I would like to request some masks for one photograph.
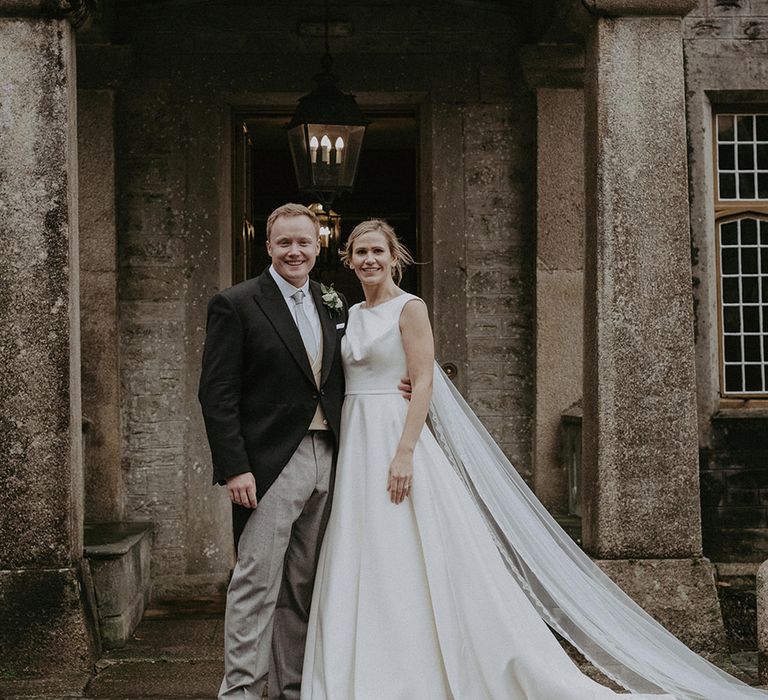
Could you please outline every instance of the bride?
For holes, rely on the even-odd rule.
[[[634,693],[659,698],[723,700],[767,697],[695,655],[623,594],[560,529],[530,491],[434,361],[433,340],[426,307],[420,298],[402,291],[395,282],[412,259],[386,221],[369,220],[354,228],[342,256],[364,287],[365,302],[351,307],[342,349],[346,386],[333,506],[318,565],[307,636],[301,700],[599,700],[619,695],[580,673],[549,629],[553,628],[610,677]],[[394,389],[405,374],[411,377],[412,395],[409,403]]]

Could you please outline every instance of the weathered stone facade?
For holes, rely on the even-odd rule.
[[[125,494],[125,513],[128,520],[152,520],[155,530],[153,567],[156,578],[186,571],[186,536],[188,517],[204,506],[202,501],[192,506],[187,497],[188,481],[203,470],[186,461],[185,438],[188,421],[195,420],[194,405],[185,401],[185,390],[195,366],[188,366],[185,339],[187,307],[191,305],[189,240],[191,215],[186,206],[187,159],[175,152],[185,141],[174,136],[171,118],[163,116],[163,105],[168,103],[168,86],[154,84],[133,91],[129,85],[119,93],[120,110],[117,122],[119,306],[121,360],[122,469]],[[205,309],[200,299],[193,308]]]
[[[155,522],[155,582],[159,590],[172,590],[180,581],[217,584],[230,561],[226,502],[207,483],[207,455],[194,397],[206,297],[229,281],[229,115],[234,108],[291,109],[316,58],[316,49],[292,29],[303,17],[223,6],[184,18],[165,8],[119,9],[112,41],[130,45],[134,60],[117,93],[116,143],[119,258],[124,487],[127,518],[147,518]],[[434,263],[422,276],[422,292],[434,311],[438,355],[459,368],[457,382],[522,473],[532,481],[535,391],[534,321],[536,292],[536,100],[524,84],[516,49],[524,39],[513,13],[488,12],[465,18],[457,7],[438,19],[422,8],[405,24],[402,7],[378,10],[375,19],[369,6],[343,8],[355,31],[338,42],[337,65],[344,66],[344,86],[356,93],[361,104],[407,107],[418,110],[424,208],[422,250]],[[548,470],[548,504],[562,510],[566,476],[558,464],[558,427],[554,415],[541,424],[541,474]],[[268,30],[243,44],[233,28],[236,23],[258,23],[269,15]],[[580,378],[578,363],[568,363],[562,370],[572,404]],[[587,496],[594,505],[599,494],[622,493],[624,486],[608,478],[602,489]],[[698,522],[691,509],[679,523],[697,540]],[[579,198],[581,184],[566,174],[567,198]],[[298,66],[286,71],[277,58],[290,48]],[[575,260],[569,289],[580,291],[581,263]],[[633,556],[645,550],[633,535],[632,545],[615,551]],[[550,258],[564,255],[541,239],[542,249]],[[598,507],[624,512],[619,501],[609,499]],[[572,149],[571,172],[578,172],[581,155]],[[102,57],[84,47],[84,74],[88,74],[87,58]],[[546,209],[539,210],[540,235],[545,235]],[[274,35],[290,36],[291,45],[276,45]],[[449,61],[455,68],[448,79],[439,69]],[[622,530],[600,526],[599,531],[621,537]],[[580,320],[580,312],[564,316],[571,326]],[[669,522],[646,513],[641,522]],[[669,89],[679,89],[681,76],[675,75]],[[625,22],[633,31],[642,19]],[[572,256],[581,252],[578,234]],[[579,84],[569,85],[578,101]],[[559,269],[569,270],[569,262],[558,261]],[[537,108],[547,109],[542,92]],[[672,557],[683,550],[664,549]]]
[[[83,515],[82,425],[81,421],[76,126],[75,114],[74,31],[66,19],[7,16],[0,12],[0,212],[0,500],[0,674],[88,671],[94,652],[90,611],[86,601],[87,572],[82,561]]]
[[[702,553],[721,560],[761,559],[768,551],[768,447],[753,436],[765,433],[766,408],[722,403],[719,382],[715,216],[713,204],[712,109],[726,104],[768,104],[768,3],[760,0],[632,0],[574,0],[383,3],[333,3],[335,70],[366,111],[409,115],[418,129],[419,289],[433,315],[438,358],[456,367],[455,383],[549,509],[559,515],[568,509],[567,475],[561,456],[560,414],[583,395],[585,447],[584,545],[618,581],[691,643],[710,652],[723,645],[710,567]],[[61,19],[39,19],[45,2],[17,0],[0,4],[0,15],[23,8],[24,19],[0,19],[3,95],[12,94],[15,102],[0,102],[0,216],[0,325],[4,330],[0,425],[6,491],[23,497],[4,502],[0,595],[7,602],[24,588],[35,605],[53,590],[51,648],[76,630],[68,659],[88,657],[87,612],[79,599],[83,520],[151,521],[153,527],[151,574],[156,596],[222,589],[232,562],[229,505],[221,489],[211,487],[209,457],[196,397],[208,297],[232,283],[233,229],[241,222],[233,203],[233,114],[289,116],[316,71],[323,48],[321,2],[107,3],[77,38],[79,95],[74,97],[73,29]],[[78,228],[76,200],[75,113],[81,182]],[[86,415],[85,473],[80,456],[80,413]],[[124,630],[140,612],[131,602]],[[657,581],[670,599],[653,600]],[[81,327],[83,390],[79,386]]]
[[[467,255],[467,278],[468,322],[466,336],[469,371],[468,399],[484,424],[524,476],[531,478],[531,431],[533,408],[533,257],[535,249],[533,190],[530,167],[532,161],[535,125],[531,101],[527,97],[513,106],[466,106],[462,111],[464,139],[465,219]]]
[[[80,298],[81,310],[84,437],[85,507],[86,519],[93,521],[119,520],[123,514],[124,503],[120,468],[121,444],[119,384],[119,361],[116,216],[115,208],[114,105],[114,92],[110,90],[82,90],[78,91],[78,145],[79,179],[89,185],[80,192],[79,205],[80,243]]]
[[[754,401],[721,405],[719,368],[717,258],[715,225],[712,111],[724,105],[740,105],[747,111],[768,101],[768,2],[737,0],[731,1],[703,0],[684,19],[684,37],[688,130],[692,248],[692,270],[694,286],[697,390],[704,552],[717,561],[760,561],[768,555],[768,512],[765,495],[768,491],[768,450],[762,438],[768,425],[765,411]]]
[[[598,20],[590,36],[585,61],[586,178],[584,401],[585,544],[589,551],[604,558],[682,558],[701,554],[696,461],[696,420],[692,308],[688,235],[686,144],[680,19],[673,17],[623,16]]]
[[[80,73],[89,88],[113,59],[122,79],[115,93],[115,126],[123,487],[126,519],[154,522],[153,575],[157,592],[179,590],[178,586],[215,587],[225,581],[231,558],[228,505],[221,490],[210,487],[209,459],[195,394],[203,340],[207,297],[230,283],[231,230],[230,225],[231,112],[243,108],[282,110],[289,114],[317,66],[322,42],[295,35],[303,15],[297,8],[197,7],[193,17],[162,7],[133,10],[121,5],[114,19],[113,43],[122,45],[120,53],[98,42],[80,46]],[[355,92],[361,105],[413,110],[418,114],[423,208],[435,215],[423,218],[423,256],[427,264],[420,290],[433,308],[439,358],[460,367],[458,381],[492,432],[524,474],[531,473],[532,372],[532,264],[534,249],[535,112],[533,99],[520,81],[514,47],[520,43],[520,29],[511,12],[492,8],[482,11],[348,5],[342,10],[355,32],[334,45],[334,58],[345,89]],[[454,168],[446,166],[446,153],[455,154]],[[130,46],[131,62],[125,70],[125,46]],[[435,184],[443,179],[458,196]],[[246,42],[238,29],[252,26]]]
[[[536,338],[534,460],[533,487],[538,497],[552,513],[560,515],[579,510],[578,475],[569,460],[562,415],[580,401],[582,396],[583,330],[584,194],[584,101],[580,75],[583,71],[583,52],[576,47],[569,47],[544,76],[530,78],[537,91],[537,185],[535,334]],[[570,459],[578,459],[581,447],[579,443]],[[540,55],[528,58],[528,63],[540,63]],[[576,81],[571,75],[574,66],[578,68]],[[574,484],[569,482],[569,466]]]

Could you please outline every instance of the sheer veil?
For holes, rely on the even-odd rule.
[[[432,401],[429,413],[433,431],[444,452],[467,487],[490,529],[508,569],[544,620],[605,674],[633,693],[670,693],[680,700],[729,700],[739,698],[768,698],[768,693],[752,688],[695,654],[632,601],[565,533],[536,498],[447,377],[436,363]]]

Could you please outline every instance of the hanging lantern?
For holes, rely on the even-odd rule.
[[[336,85],[337,79],[331,72],[332,61],[328,48],[328,23],[326,17],[326,52],[322,60],[323,72],[316,76],[317,87],[310,93],[300,98],[298,107],[288,127],[289,143],[299,189],[302,193],[315,196],[329,210],[335,198],[344,192],[352,191],[364,135],[368,121],[364,119],[353,95],[342,92]]]

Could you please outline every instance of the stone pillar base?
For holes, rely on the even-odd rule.
[[[0,676],[8,678],[43,675],[49,677],[89,671],[93,663],[92,652],[95,648],[92,617],[88,608],[87,596],[83,589],[81,573],[73,568],[53,569],[0,570]]]
[[[715,585],[714,568],[707,558],[686,559],[596,560],[601,569],[637,603],[672,633],[696,652],[712,660],[728,655],[728,647],[720,607]]]
[[[759,680],[762,685],[768,683],[768,561],[765,561],[759,566],[756,577],[757,632],[758,642],[758,664]]]

